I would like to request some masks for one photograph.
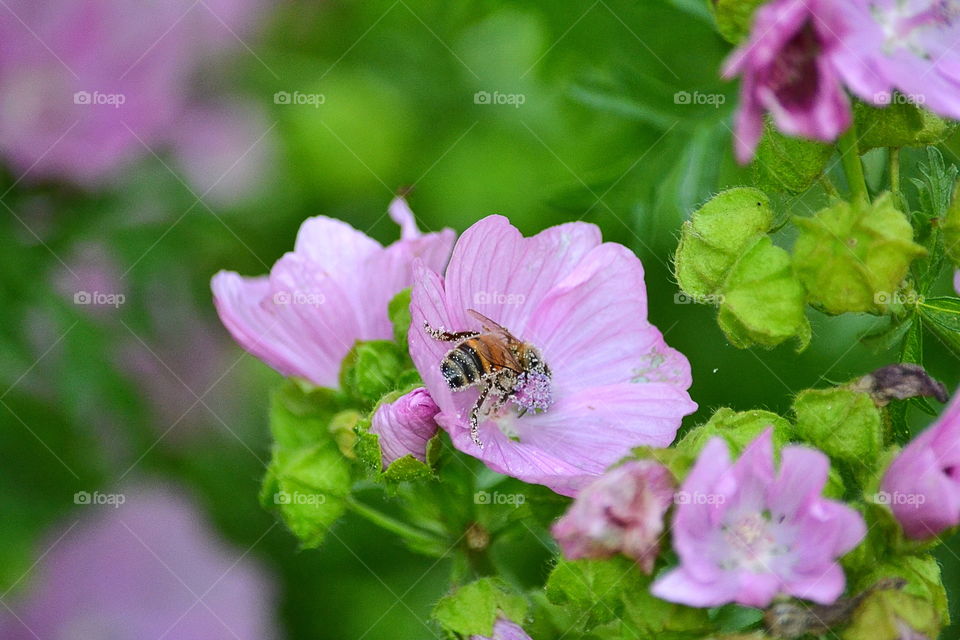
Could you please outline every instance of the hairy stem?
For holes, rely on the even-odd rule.
[[[901,192],[900,165],[900,147],[890,147],[888,157],[890,186],[891,192],[897,205],[902,211],[904,204]]]
[[[837,144],[841,156],[844,172],[847,179],[853,200],[864,204],[870,201],[858,148],[856,127],[853,123],[844,134],[838,139]]]
[[[408,541],[431,545],[437,544],[442,542],[439,538],[432,534],[409,525],[355,500],[349,496],[346,500],[347,507],[353,512],[385,530],[395,534]]]

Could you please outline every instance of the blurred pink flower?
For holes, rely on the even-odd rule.
[[[488,637],[476,635],[471,636],[471,640],[531,640],[530,636],[517,624],[504,618],[499,618],[495,623],[492,637]]]
[[[841,42],[842,24],[837,19],[834,3],[823,0],[774,0],[757,9],[750,38],[735,51],[726,64],[724,77],[742,75],[740,102],[735,121],[736,154],[739,161],[745,163],[751,159],[762,134],[764,113],[769,112],[778,128],[786,134],[831,142],[850,125],[851,120],[850,107],[837,71],[831,63],[830,55],[847,44]]]
[[[670,471],[661,464],[648,460],[628,462],[605,473],[581,491],[568,511],[552,528],[552,532],[568,559],[608,557],[620,553],[637,560],[646,573],[651,573],[660,548],[660,539],[664,530],[664,516],[673,502],[676,483]]]
[[[503,216],[490,216],[471,226],[457,242],[444,278],[430,265],[421,266],[414,285],[411,309],[410,352],[429,392],[441,410],[436,419],[450,435],[455,447],[483,461],[493,470],[570,495],[639,445],[666,446],[673,440],[683,417],[696,409],[687,392],[691,381],[689,364],[684,356],[667,346],[660,332],[647,321],[647,302],[642,265],[635,255],[622,245],[601,242],[600,230],[592,224],[574,223],[553,227],[526,239]],[[482,448],[471,437],[470,415],[480,393],[475,387],[454,393],[447,383],[440,364],[453,344],[435,339],[424,328],[424,323],[452,331],[481,330],[479,321],[466,312],[473,309],[500,324],[519,339],[538,349],[552,374],[534,382],[539,400],[528,397],[489,413],[480,412],[479,436]],[[528,404],[547,409],[518,414]]]
[[[843,45],[830,52],[835,68],[851,91],[867,102],[882,105],[890,104],[892,90],[897,89],[908,99],[948,118],[960,119],[960,52],[956,47],[960,34],[960,4],[955,0],[845,0],[836,3],[838,12],[843,16],[844,26]]]
[[[882,479],[880,499],[889,505],[908,537],[916,539],[930,538],[960,523],[960,394],[955,394],[954,399],[939,420],[916,438],[895,458]]]
[[[0,22],[0,151],[16,172],[37,179],[64,179],[96,187],[115,175],[129,161],[148,152],[143,145],[154,146],[169,140],[177,122],[193,104],[192,80],[209,58],[228,46],[241,46],[237,38],[246,36],[265,0],[229,0],[144,2],[137,0],[7,0],[1,9],[5,16]]]
[[[413,283],[412,264],[418,258],[432,269],[443,270],[455,237],[452,229],[421,236],[412,213],[403,198],[397,198],[390,205],[390,215],[401,227],[402,239],[385,248],[376,241],[342,221],[322,216],[307,219],[299,230],[294,251],[283,256],[272,268],[269,276],[245,278],[234,272],[221,271],[212,278],[214,300],[222,322],[241,346],[284,375],[301,377],[319,386],[337,387],[341,361],[358,340],[391,339],[393,334],[386,308],[392,297]]]
[[[268,640],[279,636],[272,616],[276,602],[275,588],[259,566],[241,549],[231,548],[220,541],[204,522],[192,503],[166,488],[152,487],[124,491],[122,505],[84,505],[81,523],[51,538],[19,600],[8,596],[9,609],[0,609],[0,636],[7,640],[34,640],[38,638],[110,638],[188,640],[203,638],[234,638],[238,640]]]
[[[722,437],[709,440],[678,494],[678,507],[672,524],[673,544],[682,564],[656,580],[650,591],[659,598],[696,607],[713,607],[733,602],[752,607],[766,607],[780,593],[825,604],[833,603],[843,592],[846,578],[836,559],[854,548],[867,533],[862,516],[842,503],[820,497],[829,472],[829,458],[819,451],[800,446],[783,447],[779,472],[775,469],[771,428],[751,443],[737,462],[731,463],[728,447]]]
[[[421,387],[410,392],[391,403],[381,405],[374,413],[369,431],[378,435],[383,458],[382,462],[384,467],[388,466],[397,459],[410,455],[421,461],[426,462],[426,448],[429,441],[436,433],[438,428],[434,418],[439,409],[425,388]]]

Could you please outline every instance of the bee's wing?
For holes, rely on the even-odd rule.
[[[507,329],[486,316],[473,309],[466,309],[467,313],[481,324],[482,328],[487,332],[499,335],[509,342],[514,342],[519,341]]]

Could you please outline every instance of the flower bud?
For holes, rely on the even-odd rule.
[[[832,145],[805,138],[787,136],[779,132],[768,120],[765,124],[763,135],[757,149],[757,154],[752,166],[756,185],[762,189],[793,194],[798,194],[807,190],[822,174],[835,149]]]
[[[913,241],[913,229],[907,217],[895,208],[892,197],[886,192],[869,206],[840,202],[818,212],[815,216],[795,218],[800,234],[795,244],[793,261],[798,275],[806,289],[809,303],[830,314],[856,312],[883,313],[894,299],[913,260],[926,254],[926,250]]]
[[[937,116],[900,93],[893,93],[890,104],[882,108],[876,108],[859,101],[855,102],[854,111],[857,131],[862,133],[857,141],[861,154],[876,147],[887,147],[924,146],[937,144],[951,133],[954,127],[952,123]]]
[[[672,503],[676,486],[673,476],[666,467],[649,460],[629,461],[609,471],[582,490],[566,514],[554,525],[552,532],[568,559],[591,558],[604,558],[620,553],[637,560],[644,571],[649,574],[659,553],[659,540],[664,528],[664,515]]]
[[[382,453],[382,463],[385,468],[395,461],[409,455],[422,462],[426,462],[426,451],[428,442],[436,434],[438,426],[434,419],[439,409],[425,388],[419,387],[391,402],[380,405],[374,413],[369,431],[377,435]]]
[[[798,395],[792,406],[797,417],[796,434],[799,439],[818,448],[835,460],[842,460],[851,464],[856,471],[870,470],[884,445],[884,429],[881,415],[870,393],[839,388],[805,390]]]

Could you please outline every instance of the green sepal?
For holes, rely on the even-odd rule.
[[[762,410],[752,410],[739,412],[723,407],[716,410],[707,422],[689,431],[674,447],[678,452],[695,458],[705,446],[709,440],[715,437],[722,437],[727,443],[734,457],[738,456],[744,449],[768,428],[773,428],[774,449],[778,450],[793,438],[793,427],[789,421],[774,413]]]
[[[805,313],[805,292],[794,272],[789,254],[781,248],[774,245],[769,237],[763,236],[739,259],[730,271],[722,290],[718,323],[729,341],[738,348],[748,348],[755,345],[771,348],[791,338],[797,338],[799,352],[807,347],[813,332]]]
[[[811,389],[800,392],[794,400],[793,409],[796,416],[795,432],[797,437],[819,449],[834,459],[846,462],[858,478],[864,478],[870,475],[884,446],[886,436],[882,414],[868,393],[841,388]]]
[[[526,616],[529,605],[525,597],[499,578],[483,578],[457,589],[454,593],[442,597],[433,609],[432,616],[452,638],[463,636],[468,637],[476,635],[489,637],[493,635],[493,627],[499,616],[521,624]]]
[[[741,187],[721,192],[712,198],[693,214],[690,220],[683,224],[680,241],[675,256],[675,269],[678,282],[684,292],[700,301],[719,292],[730,270],[744,251],[773,226],[773,215],[767,195],[756,189]]]
[[[758,146],[755,159],[752,164],[754,183],[761,189],[785,193],[793,195],[805,192],[822,175],[829,160],[836,149],[831,145],[803,138],[787,136],[779,132],[768,119],[765,123],[763,136]]]
[[[859,101],[855,101],[854,110],[857,130],[860,134],[858,140],[858,147],[862,153],[874,148],[883,147],[920,147],[938,144],[954,130],[954,124],[940,118],[926,109],[908,101],[900,93],[895,93],[891,104],[881,108],[877,108]]]
[[[929,638],[938,638],[940,631],[940,615],[932,603],[907,593],[895,590],[881,590],[870,594],[854,613],[851,624],[841,633],[842,640],[901,640],[910,629]]]
[[[343,362],[340,375],[340,386],[354,401],[364,408],[372,407],[387,393],[417,383],[420,379],[409,356],[406,344],[401,345],[388,340],[358,341],[347,355]]]
[[[408,334],[410,325],[412,320],[410,309],[412,290],[410,287],[401,291],[392,298],[388,305],[388,315],[392,325],[395,342],[399,345],[404,346],[408,345]]]
[[[940,614],[941,623],[945,626],[950,624],[948,597],[943,583],[940,565],[935,557],[930,553],[918,555],[897,555],[884,562],[876,564],[867,572],[858,577],[852,587],[854,592],[863,591],[883,578],[892,577],[900,577],[907,580],[902,592],[920,598],[932,604]]]
[[[846,202],[838,202],[809,218],[794,218],[795,224],[801,230],[793,251],[794,268],[807,291],[807,299],[811,304],[829,314],[852,312],[884,313],[895,299],[912,261],[926,254],[926,249],[913,241],[913,229],[907,217],[895,208],[891,195],[885,192],[871,205],[857,205]]]
[[[350,467],[329,427],[343,405],[337,393],[326,389],[308,389],[294,381],[287,381],[272,394],[270,423],[274,441],[272,455],[261,489],[260,499],[264,506],[277,511],[287,526],[299,540],[303,548],[313,548],[321,544],[329,529],[344,513],[352,481]]]

